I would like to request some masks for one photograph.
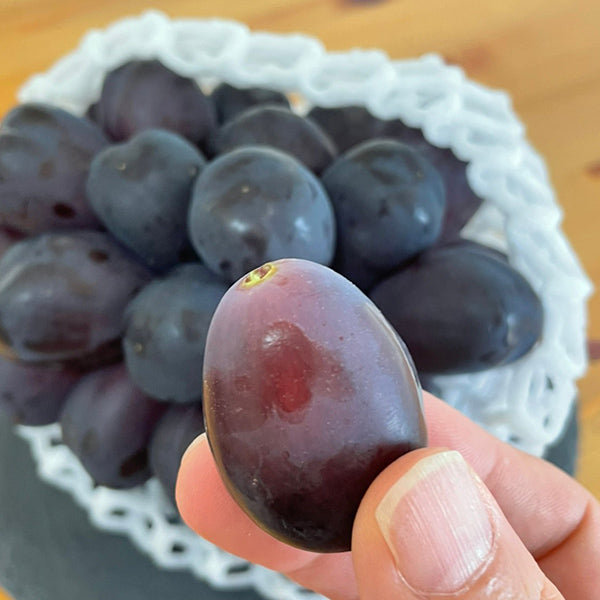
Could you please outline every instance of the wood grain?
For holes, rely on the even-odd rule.
[[[462,66],[471,78],[508,91],[534,145],[546,158],[559,198],[565,209],[564,228],[593,282],[600,282],[600,252],[598,248],[598,222],[600,218],[600,46],[600,3],[595,0],[506,0],[494,3],[477,0],[390,0],[376,3],[334,0],[230,0],[226,3],[207,0],[156,0],[151,4],[173,16],[205,17],[218,16],[242,20],[252,28],[280,32],[300,31],[319,37],[331,51],[359,47],[379,47],[395,58],[412,57],[433,51]],[[87,29],[105,26],[117,18],[142,12],[148,7],[143,0],[0,0],[0,36],[3,57],[0,63],[0,114],[14,104],[17,88],[32,74],[46,69],[63,54],[74,48]],[[592,367],[581,383],[582,440],[578,479],[600,499],[600,365]],[[590,302],[590,337],[600,339],[600,299],[596,294]]]

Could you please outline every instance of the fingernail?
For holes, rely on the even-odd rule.
[[[376,518],[383,535],[394,557],[397,569],[407,584],[418,592],[429,594],[451,594],[459,591],[470,583],[479,571],[483,570],[491,557],[494,543],[494,528],[491,508],[485,503],[480,487],[465,461],[458,452],[450,451],[436,454],[421,460],[390,489],[376,509]]]
[[[182,457],[181,462],[182,464],[184,460],[185,460],[187,455],[196,447],[202,442],[206,436],[205,432],[198,436],[193,440],[185,451]]]

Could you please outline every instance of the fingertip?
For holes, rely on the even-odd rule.
[[[175,495],[177,507],[184,522],[197,532],[202,528],[203,518],[202,511],[198,509],[202,502],[203,494],[203,485],[209,485],[205,482],[215,481],[214,474],[216,466],[208,445],[208,441],[205,432],[192,442],[185,452],[181,461],[177,479]]]
[[[194,456],[194,449],[206,444],[208,445],[208,440],[206,432],[203,432],[192,441],[186,450],[182,458],[182,463],[186,458],[186,456]]]

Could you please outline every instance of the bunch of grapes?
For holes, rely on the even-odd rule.
[[[542,305],[524,278],[496,251],[462,239],[459,232],[482,203],[467,184],[465,165],[449,151],[428,144],[421,132],[397,120],[379,120],[362,107],[316,108],[301,117],[281,92],[221,84],[208,96],[195,81],[179,76],[155,60],[129,62],[107,75],[100,97],[82,118],[50,105],[22,104],[6,114],[0,129],[0,404],[17,423],[29,425],[61,424],[64,439],[97,484],[123,489],[139,485],[155,474],[172,498],[179,461],[187,445],[204,430],[202,410],[202,372],[207,332],[217,306],[231,284],[265,262],[294,257],[330,266],[369,295],[407,345],[420,376],[481,371],[514,361],[528,352],[542,335]]]

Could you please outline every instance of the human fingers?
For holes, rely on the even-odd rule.
[[[565,473],[547,462],[527,454],[503,443],[442,401],[426,393],[423,398],[431,445],[457,449],[486,484],[513,528],[543,570],[568,599],[584,600],[597,597],[595,591],[600,587],[600,505],[591,494]]]
[[[593,589],[600,577],[600,527],[597,506],[590,494],[565,474],[546,463],[507,446],[440,401],[426,394],[425,405],[431,443],[459,450],[487,484],[518,535],[551,577],[569,598],[586,599],[586,590]],[[321,556],[291,548],[269,536],[254,524],[229,496],[218,474],[206,441],[203,437],[201,442],[189,450],[182,464],[179,481],[178,499],[183,516],[191,527],[218,545],[253,562],[288,573],[304,585],[336,598],[353,598],[356,593],[348,554]]]
[[[405,455],[391,465],[373,482],[361,504],[354,524],[352,550],[361,600],[423,600],[449,598],[456,600],[501,600],[512,598],[523,600],[564,600],[540,568],[504,515],[491,493],[458,452],[427,448]]]

